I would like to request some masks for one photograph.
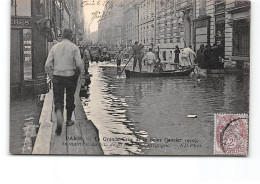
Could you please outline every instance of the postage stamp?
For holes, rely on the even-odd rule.
[[[215,118],[214,145],[214,154],[217,155],[245,155],[245,157],[248,153],[248,114],[215,114]]]

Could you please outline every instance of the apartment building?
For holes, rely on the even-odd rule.
[[[137,41],[139,41],[138,21],[139,19],[138,20],[139,13],[138,15],[139,9],[139,1],[137,0],[125,0],[124,3],[124,7],[123,14],[124,12],[123,31],[123,45],[126,47],[128,47],[132,45]]]
[[[35,96],[46,92],[47,88],[45,71],[44,66],[50,47],[57,38],[64,28],[71,28],[74,32],[74,41],[77,45],[81,41],[84,31],[83,9],[81,5],[82,0],[11,0],[11,60],[10,58],[11,65],[11,73],[12,77],[11,84],[11,98],[16,98],[21,96],[25,97],[27,95]]]
[[[167,61],[174,61],[174,54],[175,46],[178,45],[181,49],[185,46],[193,45],[193,36],[192,29],[193,31],[193,26],[192,22],[194,18],[194,5],[192,0],[160,0],[156,2],[156,46],[160,51],[160,56],[162,60]]]
[[[143,47],[146,49],[150,48],[148,47],[153,47],[155,43],[155,8],[156,0],[142,0],[139,4],[139,10],[138,14],[139,24],[139,43],[140,43],[145,46]]]

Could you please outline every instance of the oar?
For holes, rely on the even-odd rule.
[[[127,65],[133,57],[135,55],[132,55],[126,64],[123,69],[118,75],[120,76],[123,72],[125,69]]]

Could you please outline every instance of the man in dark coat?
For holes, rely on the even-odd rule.
[[[217,44],[215,43],[214,42],[212,49],[211,57],[210,68],[212,69],[216,69],[218,68],[219,58],[219,48]]]
[[[179,64],[179,58],[180,50],[178,45],[175,46],[175,52],[174,50],[175,56],[174,63]]]
[[[204,55],[204,48],[205,50],[204,45],[205,44],[201,44],[200,47],[197,52],[197,56],[196,61],[199,67],[201,68],[205,68]]]
[[[138,45],[138,42],[135,42],[135,45],[133,47],[133,55],[134,59],[133,70],[134,71],[138,60],[139,68],[140,72],[141,72],[142,66],[142,59],[143,55],[142,51],[143,47],[142,45]]]
[[[205,66],[204,64],[204,69],[209,69],[211,66],[211,59],[212,49],[210,44],[207,44],[205,49],[204,52],[204,60]]]

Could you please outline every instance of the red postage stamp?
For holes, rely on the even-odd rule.
[[[217,155],[247,155],[248,153],[248,114],[215,114],[215,122],[214,143],[214,154]]]

